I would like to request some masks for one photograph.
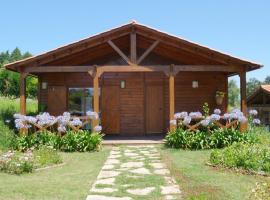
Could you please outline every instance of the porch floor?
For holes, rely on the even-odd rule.
[[[124,144],[133,145],[137,145],[154,144],[163,144],[165,135],[144,136],[127,136],[111,135],[107,135],[103,137],[105,138],[104,139],[102,143],[104,145],[119,145]]]

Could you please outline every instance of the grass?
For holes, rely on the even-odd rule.
[[[65,165],[59,167],[53,168],[19,176],[0,173],[0,200],[20,200],[24,199],[31,200],[40,200],[44,199],[49,200],[63,199],[68,200],[85,199],[92,184],[99,172],[108,154],[108,149],[103,149],[102,151],[93,153],[61,153]]]
[[[0,95],[0,152],[5,150],[8,149],[10,143],[14,132],[13,128],[14,126],[13,118],[13,114],[19,112],[19,99],[13,99],[6,97],[1,97]],[[37,101],[35,100],[27,99],[27,114],[35,114],[37,111]]]
[[[183,191],[186,199],[195,200],[202,200],[207,199],[212,200],[222,200],[229,199],[233,200],[244,199],[248,199],[251,189],[255,187],[256,182],[265,181],[267,178],[259,176],[255,176],[239,174],[231,171],[219,169],[219,170],[206,165],[206,163],[209,159],[209,157],[211,150],[197,151],[178,150],[172,149],[162,149],[161,151],[164,160],[168,165],[173,175],[175,176]]]

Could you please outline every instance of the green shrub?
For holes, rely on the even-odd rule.
[[[168,147],[174,148],[193,149],[201,149],[222,148],[228,146],[236,142],[253,143],[257,140],[256,139],[252,134],[248,133],[241,133],[239,130],[235,129],[216,129],[208,131],[197,130],[196,132],[185,130],[179,128],[171,132],[169,132],[165,138],[165,145]]]
[[[210,158],[210,162],[215,165],[218,165],[231,168],[241,168],[250,171],[262,172],[261,171],[269,173],[270,171],[270,149],[268,146],[264,146],[260,144],[250,144],[236,143],[222,150],[213,150],[211,153]]]
[[[91,133],[85,130],[81,130],[77,132],[69,131],[63,136],[48,132],[44,132],[37,134],[31,134],[23,136],[17,136],[12,143],[12,148],[21,151],[25,151],[31,148],[37,148],[37,149],[43,146],[48,146],[62,151],[71,152],[77,151],[81,152],[99,150],[100,146],[101,146],[102,140],[103,135],[99,133]]]

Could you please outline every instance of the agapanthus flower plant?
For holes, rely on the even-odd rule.
[[[203,127],[213,127],[211,128],[222,126],[219,124],[225,123],[226,125],[232,122],[236,123],[236,125],[240,123],[246,123],[248,120],[246,116],[238,108],[234,108],[231,112],[227,113],[224,113],[222,116],[221,113],[222,113],[220,109],[215,109],[214,108],[213,113],[208,116],[202,116],[202,114],[198,111],[196,112],[192,112],[188,113],[184,111],[182,112],[175,113],[174,117],[175,119],[174,120],[170,120],[170,124],[175,125],[186,127],[190,127],[191,124],[196,124],[194,125],[198,128]],[[251,121],[254,125],[258,125],[261,123],[259,119],[253,119],[253,117],[257,115],[259,113],[255,110],[251,110],[250,109],[249,114],[252,118],[252,120]],[[176,123],[179,119],[181,123]],[[233,125],[232,127],[237,127]],[[191,122],[194,121],[193,123]]]
[[[35,127],[40,130],[46,130],[51,129],[55,130],[55,129],[60,133],[65,133],[68,129],[72,129],[76,131],[80,129],[84,126],[83,121],[78,117],[72,117],[70,113],[65,111],[62,115],[55,117],[46,112],[43,113],[36,116],[27,116],[20,114],[14,114],[15,122],[15,126],[18,130],[22,131],[23,130],[27,130],[32,127]],[[99,118],[97,113],[96,112],[88,111],[87,114],[88,119],[87,121],[88,123],[90,118],[92,120],[96,120]],[[97,132],[101,132],[102,128],[101,126],[97,126],[93,128],[93,131]]]

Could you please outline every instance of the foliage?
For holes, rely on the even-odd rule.
[[[33,171],[33,169],[51,165],[55,164],[62,163],[62,160],[60,156],[57,152],[56,150],[44,146],[39,149],[33,151],[29,149],[25,152],[23,153],[16,151],[9,151],[1,155],[0,156],[0,171],[6,172],[7,173],[16,174],[29,173]]]
[[[265,84],[270,84],[270,76],[268,75],[265,79],[264,81],[259,81],[258,79],[254,78],[250,78],[247,83],[247,95],[249,96],[258,88],[259,88],[260,85]]]
[[[262,171],[270,173],[270,148],[266,146],[263,146],[259,144],[250,144],[236,143],[222,150],[215,150],[211,153],[210,158],[210,162],[215,165],[220,165],[225,167],[234,168],[241,168],[250,171],[255,171],[259,172]]]
[[[8,51],[0,53],[0,94],[6,96],[11,96],[18,97],[19,95],[19,75],[18,73],[9,71],[4,69],[3,65],[12,62],[27,58],[31,56],[30,52],[25,52],[23,55],[21,52],[18,48],[15,48],[10,54]],[[26,85],[26,89],[27,93],[30,98],[36,97],[37,93],[37,79],[31,76],[27,77]]]
[[[228,93],[228,102],[230,107],[239,107],[240,103],[240,99],[239,101],[240,96],[239,93],[240,95],[240,90],[237,85],[236,81],[232,79],[232,80],[229,81],[228,88],[229,92]]]
[[[205,102],[203,106],[203,112],[204,116],[209,116],[209,110],[210,112],[209,106],[207,102]]]
[[[14,127],[13,114],[19,111],[19,99],[12,99],[5,97],[1,97],[0,95],[0,150],[7,150],[11,144],[14,136],[14,131],[12,130]],[[37,109],[37,101],[33,100],[27,99],[27,112],[28,114],[32,114],[36,113]]]
[[[256,183],[256,187],[252,189],[249,199],[254,200],[269,200],[270,198],[270,183],[269,181],[267,182],[258,182]]]
[[[55,134],[48,132],[44,132],[37,134],[32,134],[21,136],[17,136],[12,145],[13,148],[20,151],[25,151],[30,148],[36,148],[38,149],[43,146],[49,146],[62,151],[71,152],[77,151],[81,152],[85,152],[90,151],[99,150],[101,146],[102,140],[103,135],[99,133],[91,133],[85,130],[81,130],[77,132],[69,131],[64,135],[63,136]]]
[[[196,150],[201,149],[222,148],[230,145],[236,142],[251,143],[255,143],[256,139],[252,134],[246,133],[242,133],[238,130],[234,129],[216,129],[208,131],[198,130],[195,132],[193,132],[179,128],[176,129],[176,130],[169,132],[165,138],[165,144],[167,147],[174,148],[191,149]]]

